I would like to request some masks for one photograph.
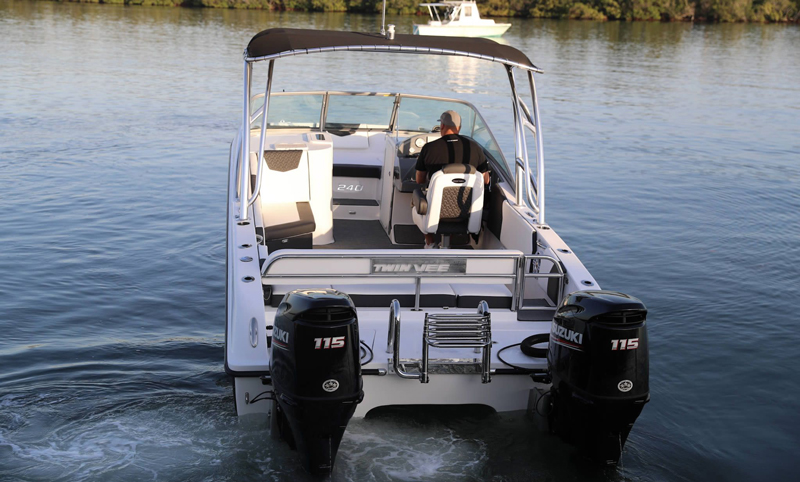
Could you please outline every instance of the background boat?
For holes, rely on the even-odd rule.
[[[472,1],[446,1],[438,3],[424,3],[420,5],[428,8],[431,19],[427,24],[414,24],[412,32],[416,35],[470,37],[500,37],[511,27],[511,23],[496,23],[491,19],[481,19],[476,2]]]

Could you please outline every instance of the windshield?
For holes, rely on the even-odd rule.
[[[514,166],[509,166],[492,134],[480,114],[469,104],[451,100],[417,96],[401,95],[396,116],[395,131],[425,133],[438,131],[440,115],[451,109],[461,116],[460,134],[471,138],[481,145],[489,157],[513,179]],[[360,129],[388,130],[391,124],[392,114],[397,95],[372,93],[329,93],[325,111],[325,126],[322,130],[340,136],[351,134]],[[301,128],[319,130],[326,93],[277,93],[271,95],[268,116],[268,129]],[[256,112],[263,104],[263,94],[259,94],[251,100],[251,112]],[[261,114],[252,121],[251,129],[261,128]]]
[[[461,128],[459,134],[470,137],[481,145],[485,150],[507,174],[511,175],[513,171],[509,167],[498,145],[483,119],[472,106],[463,103],[445,100],[402,96],[397,115],[397,130],[402,131],[431,132],[439,128],[439,118],[442,113],[448,110],[453,110],[461,116]]]
[[[439,127],[439,118],[444,111],[451,110],[457,112],[461,117],[462,124],[461,129],[461,135],[471,135],[475,116],[475,112],[470,106],[461,103],[434,99],[417,98],[402,96],[398,112],[397,129],[401,131],[410,131],[431,132]]]
[[[268,113],[268,129],[303,128],[318,129],[322,110],[323,94],[305,94],[289,95],[271,94]],[[251,101],[251,112],[254,112],[263,105],[263,94]],[[258,115],[251,124],[251,129],[261,128],[261,115]]]
[[[388,130],[395,99],[395,95],[381,94],[353,95],[337,95],[331,94],[329,98],[325,123],[326,131],[363,128]]]

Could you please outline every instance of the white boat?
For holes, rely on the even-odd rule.
[[[501,37],[512,25],[508,23],[496,23],[491,19],[481,19],[476,2],[467,0],[463,1],[447,0],[442,2],[432,3],[423,3],[419,5],[428,8],[430,19],[427,24],[414,24],[412,32],[416,35],[469,37]]]
[[[601,289],[576,255],[545,221],[545,178],[541,123],[534,77],[540,71],[520,50],[481,39],[283,29],[270,29],[255,35],[245,51],[242,125],[231,146],[228,177],[226,371],[232,378],[237,415],[268,414],[272,436],[295,447],[312,473],[330,472],[349,419],[383,406],[481,404],[499,411],[530,410],[537,424],[578,445],[602,462],[618,462],[626,438],[649,396],[646,308],[637,298]],[[507,70],[512,101],[515,148],[513,160],[505,157],[480,112],[466,100],[387,92],[271,92],[274,62],[283,57],[345,51],[355,60],[363,52],[470,57],[501,64]],[[489,185],[471,168],[457,163],[435,174],[426,193],[414,182],[415,164],[422,146],[440,137],[434,126],[440,114],[448,109],[461,113],[461,133],[480,144],[492,170]],[[255,62],[268,62],[265,91],[254,93],[251,76]],[[422,249],[423,231],[441,235],[441,249]]]

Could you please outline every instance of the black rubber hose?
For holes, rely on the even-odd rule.
[[[535,358],[546,358],[548,353],[548,348],[536,348],[535,345],[549,342],[549,333],[542,334],[539,334],[527,337],[520,344],[520,350],[527,356]]]
[[[361,363],[362,366],[367,364],[371,362],[373,359],[373,352],[371,348],[362,340],[360,340],[360,344],[362,349],[365,351],[364,356],[368,355],[369,359],[366,361]],[[363,356],[360,358],[362,359],[365,357]]]

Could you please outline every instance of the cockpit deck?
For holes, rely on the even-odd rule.
[[[377,220],[361,220],[335,219],[333,223],[334,243],[318,246],[319,249],[403,249],[422,248],[422,243],[403,245],[396,245],[392,244],[391,240]]]

